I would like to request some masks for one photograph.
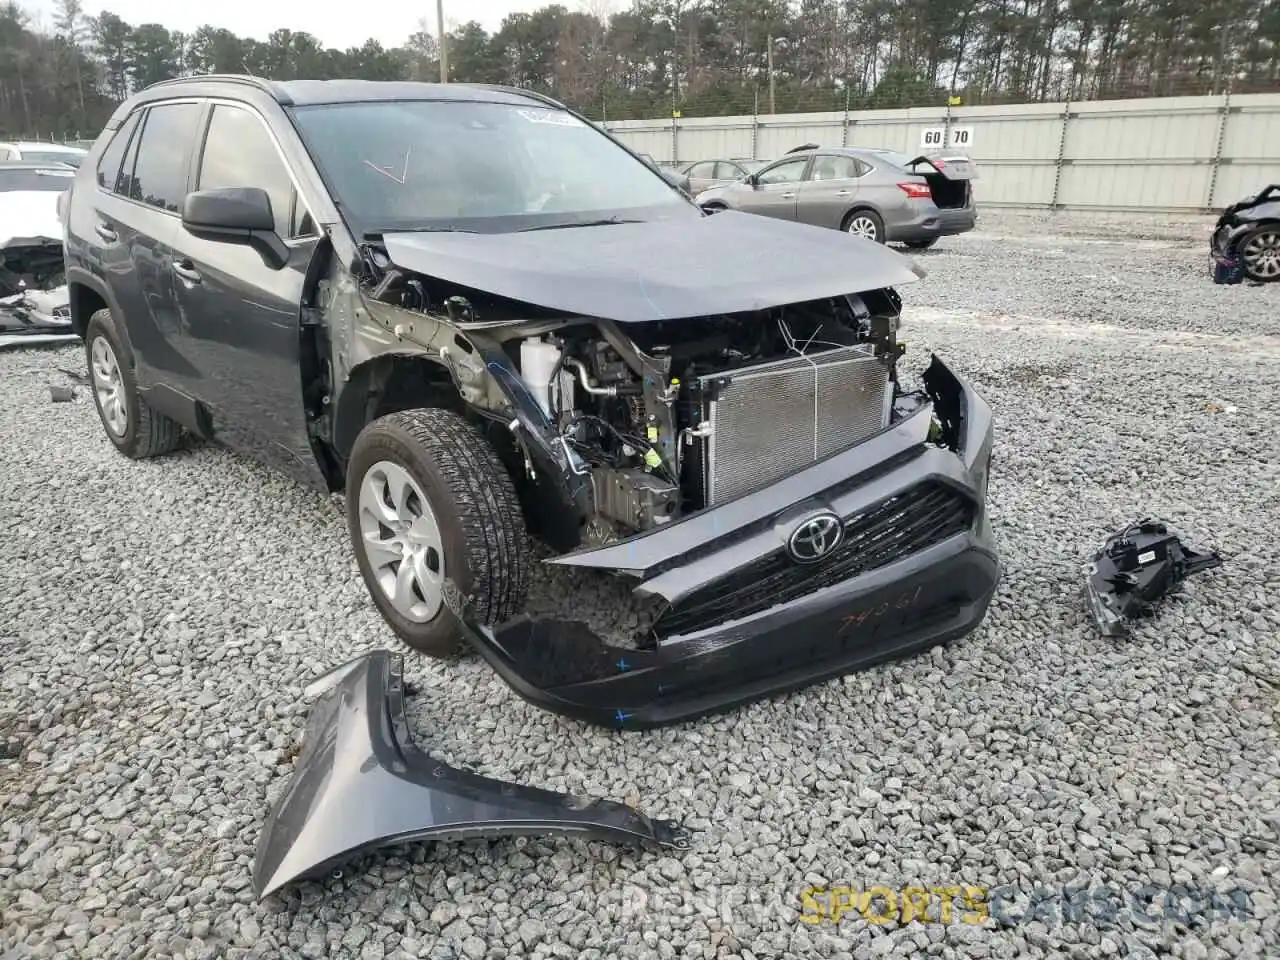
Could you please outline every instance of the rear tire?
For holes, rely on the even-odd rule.
[[[856,209],[847,214],[842,224],[842,230],[852,235],[869,239],[881,244],[885,244],[885,230],[882,218],[874,211],[867,209]]]
[[[1255,228],[1243,236],[1237,243],[1236,247],[1245,276],[1255,282],[1264,283],[1280,281],[1280,224],[1268,223]]]
[[[410,647],[430,657],[444,658],[457,651],[463,630],[446,600],[450,582],[471,602],[475,617],[486,626],[511,618],[525,606],[530,558],[528,538],[514,484],[494,451],[477,429],[452,411],[428,408],[395,412],[367,424],[355,441],[347,470],[346,499],[349,533],[363,579],[373,601],[392,630]]]
[[[90,317],[85,333],[86,361],[95,404],[107,437],[119,451],[131,459],[146,459],[169,453],[178,446],[182,435],[181,427],[173,420],[152,410],[139,395],[135,378],[111,323],[112,318],[109,309],[101,309]]]
[[[937,237],[924,240],[904,241],[904,245],[910,249],[917,250],[925,250],[934,246],[937,242]]]

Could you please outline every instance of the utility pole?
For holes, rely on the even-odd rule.
[[[439,39],[440,83],[448,83],[448,63],[446,29],[444,19],[443,0],[437,0],[437,12]]]
[[[774,64],[774,42],[772,36],[768,36],[767,59],[769,86],[770,112],[772,114],[776,113],[775,81]]]

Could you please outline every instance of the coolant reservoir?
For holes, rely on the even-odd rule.
[[[561,353],[559,348],[536,337],[530,337],[521,341],[520,358],[521,376],[546,414],[552,415],[550,399],[550,386],[556,368],[560,361]]]

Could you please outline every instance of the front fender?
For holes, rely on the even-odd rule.
[[[401,655],[377,649],[325,673],[308,687],[307,695],[318,697],[310,713],[293,779],[267,816],[257,847],[252,878],[259,899],[297,880],[321,877],[344,861],[368,850],[420,840],[529,835],[581,835],[624,843],[652,842],[664,847],[688,848],[689,836],[675,823],[645,816],[627,805],[608,800],[584,798],[492,779],[450,767],[419,749],[411,739],[404,711],[405,687]]]

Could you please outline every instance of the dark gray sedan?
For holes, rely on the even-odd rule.
[[[972,231],[977,217],[971,182],[977,176],[968,157],[918,156],[872,148],[818,148],[797,149],[736,182],[709,187],[696,195],[699,205],[709,210],[731,209],[838,229],[882,243],[902,243],[914,249],[928,249],[940,237]]]

